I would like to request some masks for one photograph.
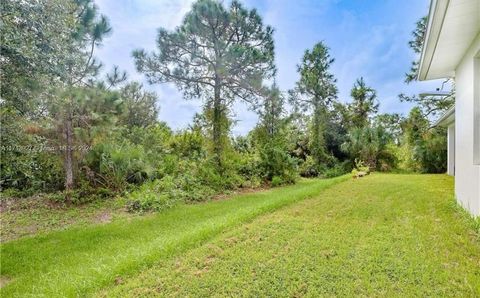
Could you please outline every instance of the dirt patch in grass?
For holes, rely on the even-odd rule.
[[[108,223],[112,221],[112,216],[110,212],[104,212],[100,214],[99,214],[97,218],[97,223]]]
[[[223,200],[228,199],[235,195],[247,194],[252,193],[265,191],[271,189],[272,187],[268,185],[261,185],[263,186],[248,188],[239,188],[233,191],[225,193],[219,194],[213,196],[212,200]]]
[[[6,242],[28,236],[51,231],[64,229],[76,225],[84,225],[104,223],[108,223],[118,218],[122,218],[136,216],[125,211],[122,199],[110,199],[77,205],[57,203],[49,199],[47,195],[40,194],[31,197],[23,198],[2,198],[0,201],[0,210],[1,232],[0,242]]]
[[[10,282],[11,282],[11,279],[5,276],[0,276],[0,288],[2,288]]]

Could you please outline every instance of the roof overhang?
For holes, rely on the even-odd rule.
[[[455,70],[469,47],[473,42],[480,31],[480,0],[431,0],[424,45],[422,50],[418,74],[418,80],[427,80],[454,77]]]
[[[435,127],[439,126],[446,127],[455,122],[455,107],[453,106],[448,110],[435,122],[433,126]]]

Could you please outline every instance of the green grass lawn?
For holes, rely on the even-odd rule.
[[[258,216],[295,202],[317,195],[323,190],[340,182],[351,179],[347,176],[324,180],[303,180],[296,185],[273,189],[262,192],[234,196],[230,199],[194,205],[183,205],[159,214],[142,217],[120,219],[108,224],[104,224],[74,227],[61,231],[41,234],[34,237],[25,238],[8,242],[1,245],[1,280],[4,285],[1,290],[2,297],[16,296],[21,297],[30,296],[61,297],[91,294],[103,287],[113,284],[118,278],[133,275],[164,259],[169,258],[205,242],[226,229],[237,226]]]
[[[131,296],[226,297],[248,296],[252,297],[347,296],[381,296],[480,297],[480,247],[478,230],[473,221],[457,208],[453,199],[453,179],[444,175],[377,175],[335,185],[314,198],[300,202],[267,215],[259,217],[250,223],[228,230],[206,244],[170,259],[161,260],[153,267],[132,278],[119,279],[117,283],[97,294],[104,296]]]
[[[347,177],[326,180],[304,180],[296,185],[255,193],[235,196],[230,199],[202,204],[181,206],[163,213],[139,218],[130,218],[96,226],[83,226],[8,242],[1,246],[1,275],[8,282],[1,290],[2,297],[15,296],[153,296],[295,296],[431,296],[480,296],[480,244],[478,226],[455,206],[453,195],[453,179],[444,175],[409,175],[375,174],[355,181]]]

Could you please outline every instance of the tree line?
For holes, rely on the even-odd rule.
[[[144,75],[149,84],[174,83],[186,100],[202,100],[202,109],[187,129],[174,131],[158,118],[158,97],[138,82],[132,81],[117,66],[108,72],[103,71],[101,62],[95,59],[95,51],[112,31],[107,17],[100,13],[92,0],[40,0],[33,3],[7,0],[2,3],[1,52],[1,186],[3,194],[21,196],[42,192],[51,193],[51,199],[76,203],[123,194],[129,198],[128,208],[132,210],[160,210],[180,202],[205,200],[219,193],[237,188],[294,183],[298,177],[331,177],[347,173],[356,167],[367,167],[372,170],[393,171],[444,172],[446,165],[446,135],[443,129],[430,127],[429,110],[433,106],[424,99],[402,95],[401,99],[418,104],[407,117],[397,114],[379,114],[379,102],[376,91],[362,77],[352,84],[350,103],[339,101],[335,75],[330,71],[334,60],[327,45],[323,41],[306,50],[297,68],[299,78],[292,90],[283,93],[276,83],[274,29],[264,23],[256,10],[246,8],[237,0],[227,6],[215,0],[197,0],[180,25],[172,31],[159,28],[156,51],[135,50],[132,54],[137,70]],[[235,122],[233,103],[243,101],[260,116],[257,125],[245,136],[232,137],[231,128]],[[410,45],[416,52],[424,34],[424,24],[420,20]],[[443,101],[435,112],[449,107]],[[409,73],[407,81],[415,76]]]

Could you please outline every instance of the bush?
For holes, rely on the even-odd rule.
[[[282,178],[278,176],[274,176],[272,179],[271,184],[274,187],[280,186],[280,185],[284,184],[284,182]]]
[[[238,158],[236,162],[236,172],[245,180],[241,183],[243,184],[247,183],[251,187],[255,185],[259,185],[261,181],[260,177],[262,176],[262,172],[260,166],[261,161],[257,154],[251,153],[240,153]]]
[[[23,190],[22,190],[15,188],[8,188],[3,190],[2,190],[1,194],[0,199],[5,198],[21,198],[28,197],[34,195],[37,191],[31,188]]]
[[[47,192],[52,190],[61,188],[63,184],[63,169],[60,157],[52,152],[50,147],[45,138],[40,135],[41,129],[39,125],[23,119],[18,113],[3,107],[0,110],[0,132],[1,142],[0,175],[0,187],[3,189],[16,189],[15,195],[20,197],[27,196],[39,191]]]
[[[48,195],[47,198],[52,201],[56,203],[67,203],[75,205],[79,205],[98,200],[102,200],[114,197],[116,193],[111,190],[107,188],[101,187],[94,187],[85,180],[80,180],[80,184],[78,185],[76,189],[67,191],[67,190],[55,192]]]
[[[185,175],[177,177],[167,176],[157,180],[143,184],[139,189],[134,191],[127,196],[127,209],[130,211],[161,211],[172,207],[179,203],[205,201],[210,199],[215,194],[215,190],[207,186],[203,185],[199,179],[186,173]]]
[[[396,161],[395,154],[392,150],[392,137],[384,128],[379,126],[377,127],[366,126],[364,127],[356,127],[349,130],[347,141],[340,146],[344,152],[349,154],[352,160],[360,159],[372,170],[379,169],[381,168],[380,164],[388,165],[388,167],[393,167]]]
[[[415,160],[419,161],[421,166],[420,171],[424,173],[443,173],[446,171],[447,163],[447,141],[446,130],[443,128],[437,128],[429,131],[425,133],[422,140],[418,141],[414,149],[414,156]]]
[[[299,168],[299,172],[300,176],[309,178],[310,177],[316,177],[318,176],[320,172],[319,168],[317,164],[312,156],[307,156],[306,160],[301,163]]]
[[[88,154],[86,159],[87,163],[85,168],[85,177],[95,186],[102,186],[117,192],[125,190],[131,184],[135,184],[139,185],[148,180],[157,177],[158,173],[155,168],[155,163],[146,153],[143,146],[131,144],[128,140],[121,142],[106,142],[96,145]]]
[[[331,178],[343,175],[349,172],[351,168],[351,167],[348,166],[349,162],[347,161],[348,162],[338,163],[334,165],[334,166],[323,171],[322,176],[325,178]]]
[[[364,172],[368,174],[370,173],[370,167],[366,165],[364,161],[359,159],[355,159],[355,169],[356,169],[360,172]]]

